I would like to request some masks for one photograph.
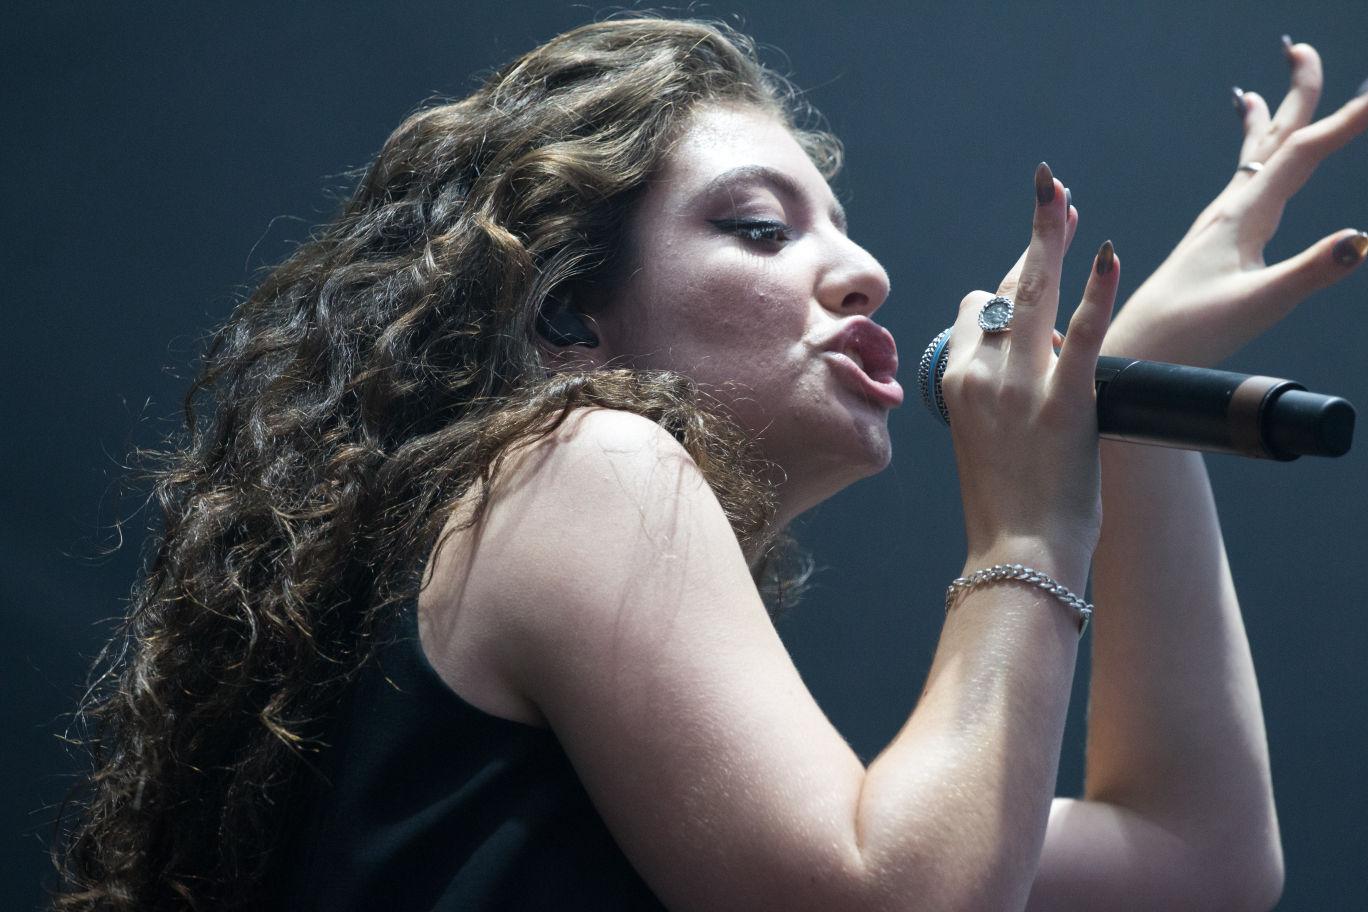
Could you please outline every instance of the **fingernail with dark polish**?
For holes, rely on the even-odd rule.
[[[1244,91],[1238,87],[1232,87],[1232,99],[1234,107],[1242,119],[1246,113],[1246,104],[1244,98]]]
[[[1293,43],[1289,35],[1285,34],[1281,36],[1281,41],[1285,55],[1289,58],[1289,62],[1292,58],[1292,53]]]
[[[1367,79],[1356,89],[1355,97],[1360,97],[1368,94],[1368,79]]]
[[[1054,198],[1055,194],[1053,175],[1048,163],[1041,161],[1037,167],[1034,178],[1036,195],[1039,205],[1049,204]]]
[[[1096,271],[1098,275],[1106,275],[1111,272],[1114,266],[1114,248],[1111,240],[1106,240],[1099,249],[1096,260]]]
[[[1071,190],[1067,187],[1065,188],[1066,206],[1066,213],[1068,208],[1072,205],[1072,199]]]
[[[1345,238],[1335,244],[1331,253],[1336,263],[1346,266],[1352,266],[1360,262],[1368,253],[1368,233],[1360,231],[1354,235]]]

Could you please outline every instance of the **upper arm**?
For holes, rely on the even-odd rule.
[[[473,561],[468,594],[496,613],[506,673],[547,718],[613,835],[647,883],[672,908],[838,907],[861,883],[854,821],[865,768],[819,709],[798,675],[762,604],[734,535],[713,493],[681,446],[653,422],[628,413],[597,410],[577,413],[563,430],[520,459],[494,491],[478,550],[499,559]]]

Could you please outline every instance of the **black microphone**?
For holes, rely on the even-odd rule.
[[[1099,433],[1101,437],[1153,445],[1287,461],[1303,455],[1342,456],[1351,448],[1356,411],[1344,398],[1309,392],[1302,385],[1290,380],[1136,359],[1100,356],[1095,374]],[[948,425],[950,415],[941,395],[941,382],[948,359],[950,328],[935,337],[921,358],[918,380],[923,402],[930,411]]]

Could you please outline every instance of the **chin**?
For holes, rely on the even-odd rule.
[[[851,462],[852,470],[863,469],[854,480],[878,474],[888,467],[892,459],[891,437],[886,423],[861,429],[865,432],[861,436],[860,458]]]
[[[837,430],[830,442],[833,449],[843,451],[848,465],[853,469],[865,468],[858,478],[879,473],[891,463],[892,447],[888,421],[890,412],[888,408],[846,395],[842,403],[845,407],[831,420],[829,427]]]
[[[798,428],[781,453],[766,454],[784,468],[791,484],[806,491],[805,509],[829,498],[855,482],[877,474],[887,468],[892,458],[892,448],[886,412],[866,408],[855,414],[827,415],[825,420],[804,430]]]
[[[892,460],[892,444],[888,425],[889,409],[833,384],[804,392],[802,383],[794,384],[796,394],[767,409],[746,410],[735,417],[754,434],[763,457],[781,468],[779,486],[788,491],[780,497],[800,513],[856,482],[885,470]]]

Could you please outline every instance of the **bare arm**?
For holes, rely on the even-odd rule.
[[[1132,908],[1269,909],[1282,891],[1282,863],[1266,740],[1255,674],[1202,458],[1198,454],[1103,442],[1104,526],[1094,561],[1094,591],[1099,610],[1093,626],[1093,663],[1084,802],[1061,802],[1054,812],[1033,900],[1042,909],[1097,908],[1096,904]]]
[[[1257,683],[1204,463],[1198,454],[1102,442],[1104,525],[1093,568],[1096,603],[1085,801],[1059,801],[1053,811],[1032,906],[1044,909],[1092,908],[1096,898],[1131,908],[1271,909],[1281,891],[1283,867]],[[1212,366],[1281,319],[1309,294],[1347,276],[1360,262],[1368,237],[1340,230],[1286,261],[1265,266],[1262,249],[1276,229],[1283,207],[1322,159],[1368,128],[1368,98],[1354,99],[1323,120],[1310,122],[1322,86],[1319,57],[1305,44],[1288,51],[1292,90],[1272,117],[1260,96],[1245,93],[1245,141],[1237,160],[1266,162],[1260,174],[1237,173],[1165,262],[1120,312],[1103,353]]]
[[[614,836],[653,890],[673,909],[880,909],[1019,908],[1030,888],[1050,802],[1078,638],[1075,619],[1054,600],[1021,586],[988,587],[968,594],[949,616],[927,692],[903,731],[867,771],[806,690],[764,610],[734,537],[711,492],[673,439],[647,420],[616,412],[589,412],[532,467],[514,469],[494,502],[465,595],[470,604],[498,612],[510,675],[548,718]],[[1022,542],[1010,557],[1047,567],[1070,585],[1081,586],[1086,558],[1063,559]],[[555,535],[518,535],[527,528],[556,529]],[[513,582],[502,569],[524,568]]]
[[[1206,470],[1200,454],[1109,444],[1104,447],[1104,503],[1109,497],[1116,520],[1107,524],[1095,559],[1096,591],[1112,612],[1093,644],[1099,674],[1094,676],[1088,747],[1087,796],[1143,809],[1176,832],[1194,834],[1192,850],[1231,884],[1251,884],[1272,900],[1281,888],[1281,860],[1264,725],[1255,674]]]

